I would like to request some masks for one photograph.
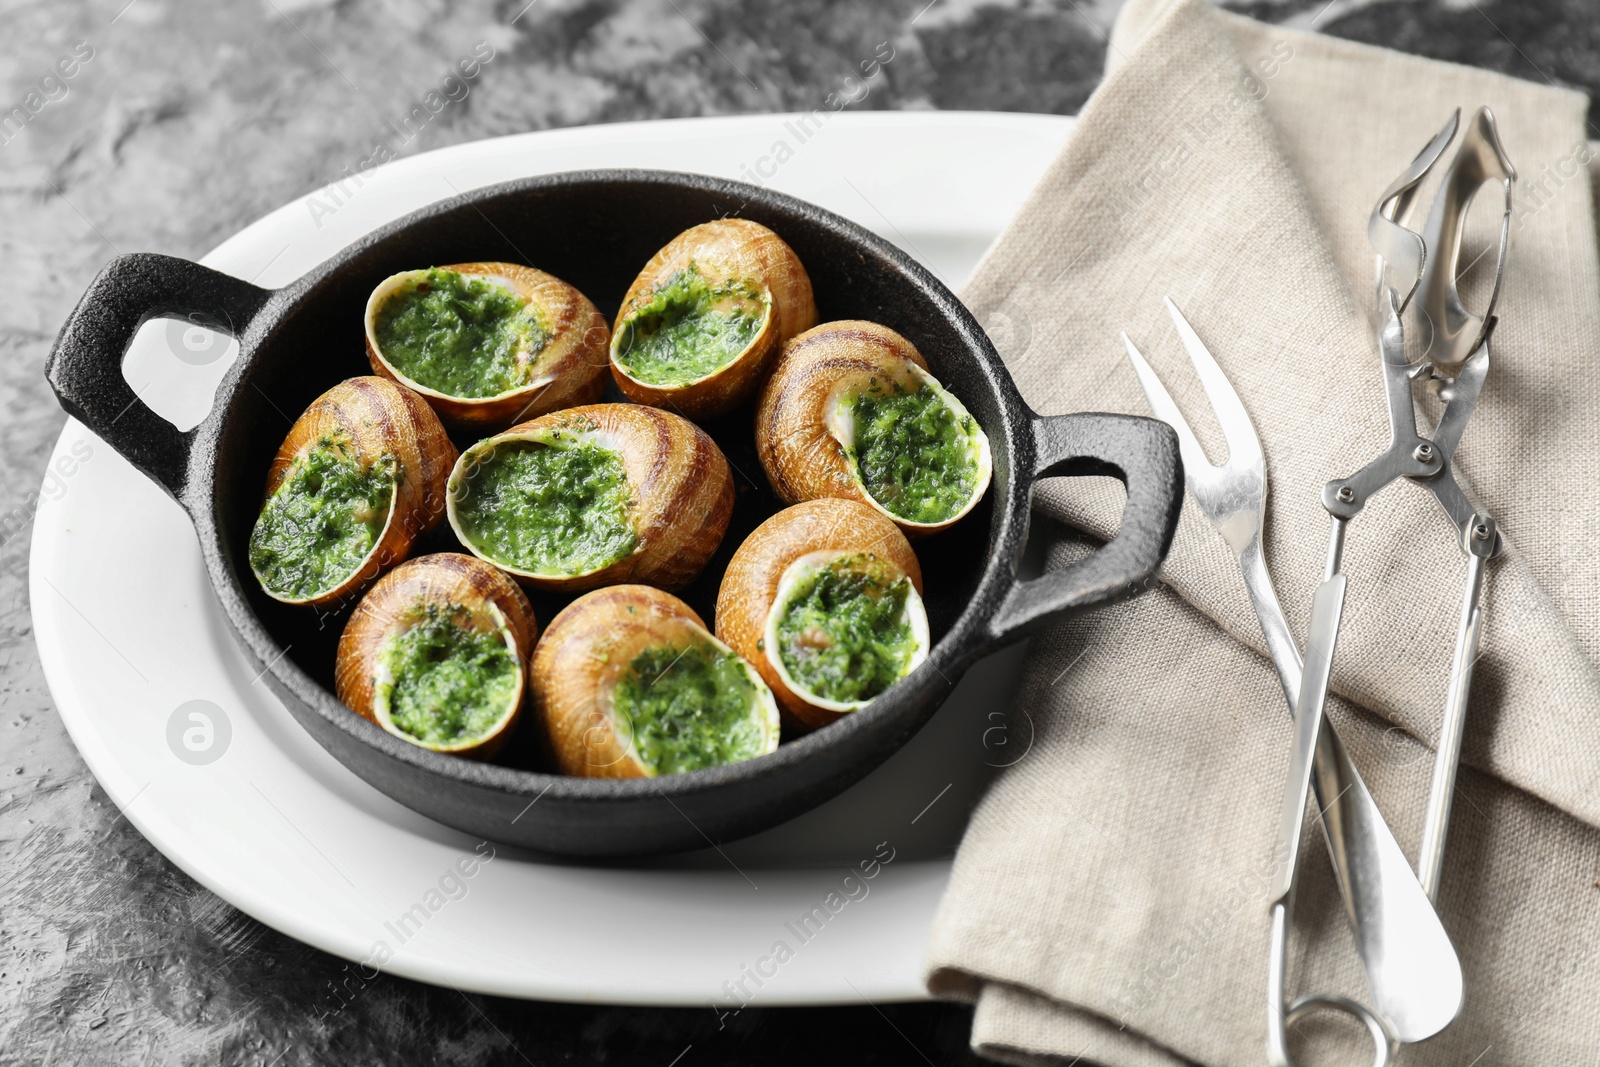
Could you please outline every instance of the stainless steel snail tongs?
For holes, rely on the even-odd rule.
[[[1291,1067],[1286,1034],[1298,1014],[1314,1006],[1343,1007],[1367,1023],[1376,1044],[1375,1064],[1388,1063],[1398,1043],[1385,1021],[1355,1006],[1285,999],[1288,931],[1297,856],[1344,600],[1343,548],[1347,527],[1373,496],[1403,477],[1428,491],[1441,506],[1467,559],[1466,585],[1418,857],[1417,880],[1430,899],[1436,901],[1468,696],[1479,641],[1484,564],[1500,550],[1500,539],[1493,518],[1471,502],[1455,480],[1451,463],[1482,389],[1490,363],[1490,343],[1510,235],[1511,190],[1517,176],[1503,149],[1489,108],[1480,108],[1441,178],[1436,196],[1420,234],[1406,226],[1417,191],[1459,131],[1459,110],[1380,199],[1369,220],[1368,239],[1378,256],[1379,347],[1388,405],[1391,442],[1382,454],[1349,477],[1328,482],[1321,498],[1333,522],[1324,578],[1313,600],[1286,797],[1280,815],[1278,847],[1286,857],[1273,886],[1268,1059],[1276,1067]],[[1473,196],[1489,182],[1501,185],[1504,201],[1491,293],[1481,316],[1466,310],[1457,291],[1463,227]],[[1419,434],[1416,403],[1420,390],[1430,390],[1445,405],[1431,438]],[[1415,296],[1413,322],[1423,333],[1416,361],[1406,358],[1404,318]]]

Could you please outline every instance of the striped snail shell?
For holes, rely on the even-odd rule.
[[[824,497],[789,507],[766,520],[735,550],[722,580],[715,609],[716,635],[758,668],[784,711],[803,728],[817,728],[859,709],[924,660],[932,643],[921,598],[922,578],[919,562],[904,534],[877,510],[852,500]],[[877,634],[849,627],[851,583],[865,608],[893,608],[876,613]],[[825,673],[849,692],[824,693],[814,679]],[[831,592],[819,584],[822,578],[834,579]],[[810,610],[811,622],[790,614]],[[820,592],[824,594],[815,605],[807,598]]]
[[[357,713],[404,740],[431,750],[483,759],[498,753],[518,721],[527,687],[526,663],[537,632],[534,612],[522,590],[497,568],[460,553],[439,553],[412,559],[389,572],[363,597],[341,635],[336,655],[335,678],[337,698]],[[473,685],[474,672],[488,682]]]
[[[830,496],[856,500],[878,510],[913,538],[934,533],[959,521],[984,497],[992,474],[988,439],[961,403],[933,377],[922,354],[899,333],[873,322],[844,320],[822,324],[794,338],[785,347],[758,403],[756,429],[757,454],[777,495],[790,504]],[[906,404],[921,406],[907,414]]]
[[[667,589],[682,588],[696,577],[718,547],[731,517],[734,493],[730,465],[709,435],[685,419],[662,410],[631,404],[598,404],[567,409],[525,422],[463,451],[448,484],[449,519],[459,539],[470,551],[532,587],[573,591],[626,582],[643,582]]]
[[[747,759],[775,751],[780,739],[779,713],[771,692],[754,668],[709,632],[698,615],[678,598],[649,586],[621,585],[589,592],[575,600],[555,618],[535,649],[531,666],[531,709],[543,724],[560,770],[568,775],[611,778],[649,777]],[[641,695],[658,697],[654,704],[641,704]]]
[[[755,394],[784,341],[814,325],[817,317],[811,281],[793,250],[771,229],[748,220],[729,217],[698,225],[677,236],[651,258],[628,290],[615,321],[610,348],[611,373],[623,394],[637,403],[666,408],[697,420],[725,413]]]
[[[416,538],[436,526],[445,513],[445,483],[457,455],[434,411],[415,393],[380,377],[366,376],[344,380],[315,400],[293,424],[268,470],[263,507],[252,533],[249,550],[251,567],[267,594],[285,603],[330,607],[356,595],[386,570],[405,558]]]
[[[527,266],[503,262],[474,262],[397,273],[385,279],[370,293],[365,312],[366,352],[374,372],[419,392],[452,429],[477,433],[494,432],[520,420],[567,407],[600,401],[605,386],[609,332],[603,316],[580,291],[557,277]],[[461,358],[440,357],[444,370],[409,364],[399,350],[386,352],[383,341],[392,315],[405,315],[406,328],[431,330],[441,344],[455,339],[476,353],[489,346],[467,344],[468,331],[480,330],[470,338],[482,342],[484,325],[468,323],[458,307],[449,307],[437,318],[418,305],[407,309],[403,302],[439,282],[452,282],[451,274],[496,287],[514,298],[502,311],[520,300],[522,307],[510,320],[520,326],[507,341],[503,366],[479,368],[474,375]]]

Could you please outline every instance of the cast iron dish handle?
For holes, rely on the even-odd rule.
[[[154,317],[179,317],[239,336],[272,292],[188,260],[155,254],[135,253],[113,259],[88,288],[64,326],[46,365],[46,376],[65,409],[181,502],[188,475],[189,457],[195,431],[182,432],[142,402],[122,375],[122,361],[137,330]]]
[[[1116,537],[1090,555],[1061,570],[1012,585],[989,622],[990,640],[997,644],[1018,640],[1080,611],[1143,591],[1166,555],[1178,521],[1184,492],[1183,473],[1176,435],[1169,425],[1146,417],[1098,413],[1079,413],[1035,418],[1032,427],[1035,450],[1032,481],[1048,476],[1110,475],[1126,485],[1127,496]]]

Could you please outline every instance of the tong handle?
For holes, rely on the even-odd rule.
[[[1486,554],[1469,553],[1469,568],[1463,607],[1453,659],[1447,702],[1441,726],[1418,858],[1418,879],[1430,899],[1436,902],[1441,877],[1443,854],[1446,841],[1473,671],[1477,659],[1482,615],[1481,600]]]
[[[1367,1026],[1374,1043],[1374,1067],[1387,1067],[1399,1045],[1385,1019],[1351,999],[1326,993],[1287,999],[1288,939],[1293,911],[1299,844],[1303,834],[1306,805],[1312,781],[1314,753],[1322,725],[1328,685],[1342,612],[1346,581],[1337,566],[1344,522],[1335,519],[1336,530],[1327,579],[1315,591],[1300,692],[1297,705],[1293,745],[1275,855],[1283,859],[1273,884],[1268,982],[1268,1025],[1267,1058],[1271,1067],[1296,1067],[1288,1047],[1288,1032],[1301,1017],[1315,1010],[1331,1010],[1349,1015]]]

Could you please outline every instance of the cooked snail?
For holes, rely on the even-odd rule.
[[[613,376],[624,395],[636,402],[671,409],[693,419],[724,413],[754,394],[783,342],[817,322],[811,280],[791,248],[770,229],[749,220],[730,218],[695,226],[672,240],[650,260],[628,290],[615,321],[609,354]]]
[[[941,530],[965,516],[985,494],[992,474],[988,438],[962,404],[928,372],[926,360],[908,340],[889,328],[865,321],[836,321],[817,326],[788,342],[759,400],[756,425],[757,452],[775,492],[789,503],[831,496],[858,500],[880,510],[912,537]]]
[[[335,673],[337,697],[352,710],[406,741],[431,750],[479,758],[490,758],[504,743],[519,718],[527,683],[524,663],[537,632],[533,611],[521,589],[497,569],[462,553],[438,553],[407,561],[384,576],[364,597],[346,625],[338,645]]]
[[[314,401],[291,427],[268,472],[265,501],[249,541],[249,563],[266,593],[285,603],[329,606],[362,590],[384,571],[405,558],[415,538],[434,527],[445,513],[445,483],[457,454],[437,416],[417,394],[380,377],[364,376],[343,381]]]
[[[531,666],[531,705],[546,729],[560,769],[570,775],[613,778],[646,777],[690,771],[744,760],[773,752],[779,743],[779,713],[770,690],[750,664],[707,631],[701,618],[678,598],[649,586],[619,585],[581,595],[555,618],[534,651]]]
[[[721,584],[715,610],[716,635],[756,666],[785,711],[805,727],[818,728],[865,705],[925,660],[931,641],[921,595],[922,579],[919,563],[905,535],[878,511],[852,500],[825,497],[786,508],[759,526],[733,554]]]
[[[525,422],[465,450],[449,480],[449,519],[459,539],[475,554],[536,588],[580,590],[632,580],[669,588],[684,587],[698,574],[719,544],[732,513],[733,487],[729,464],[710,437],[683,418],[661,410],[630,404],[599,404],[568,409]]]
[[[374,372],[420,392],[451,427],[491,432],[514,422],[565,407],[599,401],[604,388],[609,333],[604,318],[583,294],[558,278],[526,266],[500,262],[478,262],[402,272],[383,280],[369,296],[365,317],[367,355]]]

